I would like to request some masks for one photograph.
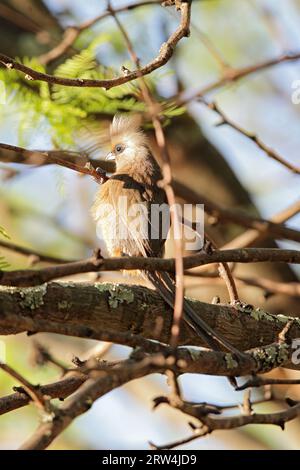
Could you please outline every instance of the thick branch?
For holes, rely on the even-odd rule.
[[[79,389],[79,394],[57,410],[52,421],[42,425],[32,438],[25,444],[24,448],[44,448],[71,423],[74,418],[85,411],[95,399],[130,380],[153,373],[162,373],[171,368],[176,374],[193,373],[200,373],[233,377],[248,374],[263,373],[282,365],[287,366],[294,350],[284,339],[278,340],[279,333],[285,330],[285,336],[289,333],[289,340],[299,335],[299,320],[294,318],[294,327],[290,318],[281,316],[277,318],[261,310],[241,306],[236,310],[229,306],[206,304],[194,301],[194,308],[217,331],[239,344],[241,349],[250,345],[257,345],[275,339],[273,343],[250,350],[242,357],[235,357],[231,354],[185,347],[181,347],[176,351],[176,362],[173,349],[158,340],[168,343],[172,324],[172,310],[166,306],[156,293],[148,289],[136,286],[101,284],[94,285],[69,283],[63,284],[52,283],[38,288],[30,289],[0,288],[0,334],[16,333],[27,330],[37,332],[50,332],[93,339],[109,340],[133,347],[140,346],[145,351],[153,354],[138,364],[130,359],[112,368],[99,365],[100,377],[94,381],[89,372],[89,365],[85,364],[75,371],[69,371],[64,378],[54,383],[42,386],[37,389],[41,395],[51,398],[65,398]],[[30,401],[29,395],[19,392],[0,398],[0,415],[27,405]],[[201,341],[185,324],[181,329],[180,344],[200,345]]]
[[[168,345],[172,322],[172,311],[155,292],[144,287],[107,284],[52,283],[33,288],[20,288],[0,287],[0,334],[4,335],[20,333],[24,331],[51,332],[73,336],[116,342],[134,347],[139,346],[150,352],[158,352],[164,349],[159,343],[148,340],[152,338]],[[221,334],[236,347],[241,350],[245,350],[277,342],[278,335],[291,318],[282,315],[274,316],[262,310],[251,307],[207,304],[199,301],[192,301],[195,310],[216,332]],[[225,375],[231,373],[237,375],[249,373],[258,367],[256,362],[237,368],[232,365],[228,370],[224,354],[211,353],[210,357],[193,354],[192,360],[189,352],[182,352],[182,357],[189,364],[186,371]],[[182,324],[179,345],[204,345],[201,339],[187,325]],[[300,319],[294,318],[288,334],[289,339],[300,337]],[[295,368],[296,365],[285,364]]]

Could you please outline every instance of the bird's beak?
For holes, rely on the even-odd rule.
[[[115,161],[115,156],[113,152],[109,152],[106,157],[105,160],[108,161]]]

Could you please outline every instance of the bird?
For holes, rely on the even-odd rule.
[[[100,241],[101,255],[105,257],[135,256],[142,257],[163,257],[170,224],[164,223],[159,215],[159,208],[164,207],[163,215],[169,221],[169,207],[165,191],[159,183],[162,179],[161,169],[151,151],[147,136],[141,128],[141,121],[138,115],[118,114],[114,116],[110,128],[110,137],[111,149],[105,160],[115,161],[115,172],[99,187],[91,211],[93,217],[97,224],[97,234]],[[183,317],[186,322],[202,339],[211,349],[220,350],[220,346],[239,356],[239,351],[224,338],[213,330],[194,310],[190,302],[184,298],[183,305]],[[175,277],[166,272],[154,271],[142,271],[141,275],[150,281],[163,299],[169,306],[174,307],[175,292],[176,286]]]

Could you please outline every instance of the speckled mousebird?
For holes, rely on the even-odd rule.
[[[161,223],[157,217],[153,219],[151,210],[164,204],[168,207],[165,191],[156,184],[162,179],[160,167],[151,153],[146,135],[140,128],[140,121],[137,116],[115,115],[110,128],[111,151],[105,159],[115,161],[116,171],[106,182],[101,185],[95,199],[92,211],[93,216],[97,222],[98,235],[101,240],[100,246],[102,255],[106,257],[132,256],[153,257],[163,257],[166,235],[160,227],[152,225]],[[183,313],[183,318],[212,349],[219,350],[221,344],[230,351],[238,354],[239,352],[200,318],[188,301],[184,298]],[[175,281],[173,276],[165,272],[157,272],[143,271],[142,275],[148,279],[167,303],[173,308],[175,295]],[[136,211],[130,214],[131,209],[137,206],[143,208],[141,217],[142,223],[136,225]]]

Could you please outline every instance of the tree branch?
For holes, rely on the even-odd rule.
[[[212,102],[208,103],[203,99],[200,101],[209,108],[217,113],[221,117],[221,121],[216,126],[228,125],[233,129],[249,139],[256,144],[256,146],[264,152],[268,156],[272,159],[279,163],[283,166],[290,170],[294,173],[300,175],[300,168],[287,161],[280,155],[274,150],[269,147],[256,135],[245,130],[240,126],[227,117],[227,116],[221,109],[216,102]]]
[[[60,380],[50,384],[44,386],[40,386],[40,391],[42,395],[45,395],[52,399],[56,398],[63,399],[67,397],[76,391],[79,387],[88,377],[84,375],[79,373],[69,373],[66,377]],[[23,392],[19,391],[12,394],[0,398],[0,415],[1,415],[20,408],[29,404],[31,400],[29,395]]]
[[[99,15],[78,25],[74,25],[67,28],[64,32],[63,39],[52,49],[39,57],[39,61],[43,64],[48,64],[60,57],[70,49],[82,32],[89,28],[93,26],[100,21],[106,18],[111,16],[111,12],[108,9]],[[127,12],[140,7],[146,6],[157,5],[162,4],[162,0],[149,0],[147,1],[143,1],[139,3],[128,3],[128,4],[114,9],[115,13]]]
[[[54,410],[54,415],[50,421],[41,424],[31,437],[23,445],[20,449],[27,450],[41,450],[46,448],[62,431],[68,427],[75,418],[89,410],[93,403],[99,398],[111,390],[120,386],[127,382],[150,374],[156,372],[176,371],[176,375],[181,372],[178,364],[184,362],[171,356],[165,357],[161,354],[147,357],[139,361],[128,359],[112,367],[108,370],[103,369],[102,371],[92,375],[79,389],[75,396],[66,403]],[[218,429],[230,429],[250,424],[276,424],[283,427],[284,423],[296,417],[300,412],[300,405],[296,404],[288,410],[279,413],[261,414],[253,414],[216,419],[209,416],[214,410],[206,405],[194,405],[183,401],[180,395],[176,392],[176,397],[169,401],[170,405],[179,410],[196,418],[200,421],[201,427],[205,426],[208,432]]]
[[[193,190],[179,181],[173,180],[172,185],[177,196],[185,200],[194,204],[202,203],[206,212],[215,218],[227,222],[231,222],[257,231],[264,236],[268,235],[276,239],[285,239],[300,242],[300,232],[275,221],[271,221],[258,217],[247,214],[243,211],[224,207],[210,200],[204,195]],[[112,164],[103,160],[98,160],[88,159],[88,157],[76,152],[64,151],[58,151],[28,150],[21,147],[13,146],[8,144],[0,143],[0,161],[7,163],[16,163],[42,165],[47,164],[56,164],[93,177],[97,179],[100,175],[95,173],[97,165],[106,171],[112,172],[114,168]],[[295,205],[298,212],[299,201]]]
[[[80,388],[73,398],[56,410],[54,417],[50,422],[41,424],[32,436],[21,446],[20,450],[42,450],[49,446],[54,439],[65,429],[68,427],[75,418],[89,410],[92,405],[96,400],[112,390],[130,381],[157,371],[162,369],[161,359],[157,362],[156,358],[147,358],[134,364],[130,359],[122,361],[121,365],[110,370],[109,374],[104,372],[100,373],[94,378],[89,378]]]
[[[140,360],[137,354],[120,363],[104,364],[87,362],[74,371],[69,371],[62,380],[38,388],[39,396],[51,398],[64,398],[78,390],[73,397],[60,407],[51,406],[51,414],[48,418],[23,445],[21,449],[44,449],[80,415],[88,410],[97,399],[117,387],[131,380],[151,374],[172,371],[175,381],[177,375],[185,373],[201,373],[234,377],[247,374],[263,373],[282,365],[289,366],[293,351],[291,339],[300,335],[300,320],[281,316],[277,317],[250,306],[239,305],[235,310],[232,306],[206,304],[193,300],[193,307],[214,329],[230,339],[243,344],[243,349],[252,343],[259,346],[246,352],[243,357],[236,357],[230,353],[211,351],[196,348],[180,347],[175,351],[167,345],[171,336],[172,309],[166,306],[158,294],[148,289],[136,286],[97,284],[52,283],[35,288],[23,289],[0,287],[0,334],[11,334],[27,330],[37,332],[51,332],[93,339],[109,340],[134,347],[139,346],[144,351]],[[197,406],[183,401],[178,393],[170,404],[178,409],[200,420],[210,432],[215,429],[227,429],[253,423],[282,423],[298,415],[298,406],[293,410],[270,415],[258,415],[226,417],[217,421],[206,414],[214,413],[210,407]],[[0,398],[0,415],[29,404],[30,397],[25,393],[20,392]],[[180,332],[180,344],[200,345],[202,340],[184,324]],[[278,335],[285,330],[285,337]]]
[[[157,293],[144,287],[109,284],[51,283],[32,288],[22,288],[0,287],[0,335],[14,334],[26,331],[37,332],[50,332],[118,343],[134,347],[138,346],[151,353],[164,351],[169,341],[172,322],[172,309],[167,306]],[[279,335],[285,325],[292,320],[293,323],[288,334],[289,339],[300,338],[300,319],[281,315],[276,316],[257,308],[250,306],[237,305],[234,309],[231,305],[209,304],[193,300],[193,308],[216,332],[222,335],[239,350],[249,350],[256,347],[276,343]],[[250,363],[237,369],[238,363],[231,364],[232,369],[228,368],[223,353],[218,354],[214,352],[203,361],[204,356],[193,354],[193,361],[189,352],[181,352],[181,358],[188,362],[188,372],[197,372],[225,375],[232,372],[236,375],[248,373],[257,368],[257,364]],[[201,339],[184,323],[180,331],[179,345],[204,346]],[[297,365],[286,363],[290,367],[297,369]]]
[[[183,413],[197,419],[199,422],[199,426],[193,426],[194,434],[186,439],[161,446],[152,445],[156,449],[170,449],[204,436],[216,430],[224,430],[235,429],[250,424],[269,424],[278,426],[283,429],[286,422],[290,421],[300,415],[300,403],[297,403],[286,410],[270,413],[252,413],[244,415],[232,416],[221,418],[215,418],[212,416],[205,415],[205,406],[195,406],[183,401],[174,404],[167,400],[166,403],[170,406],[179,410]]]
[[[146,65],[133,71],[112,79],[96,80],[98,79],[75,79],[55,76],[37,71],[20,63],[9,57],[3,54],[0,54],[0,62],[9,70],[14,69],[24,74],[27,80],[37,80],[46,82],[50,84],[55,84],[64,86],[85,87],[99,87],[107,90],[111,88],[134,80],[140,76],[144,76],[149,74],[163,66],[170,60],[179,41],[184,37],[188,36],[189,32],[189,25],[191,5],[190,1],[186,1],[182,3],[180,24],[175,31],[161,47],[158,56]]]
[[[186,99],[184,96],[180,96],[177,99],[177,103],[179,107],[190,102],[198,98],[202,98],[207,94],[224,86],[231,83],[234,83],[248,76],[267,69],[274,66],[285,63],[296,61],[300,59],[300,52],[297,51],[281,55],[272,59],[267,60],[260,63],[240,68],[230,68],[226,69],[222,76],[217,80],[205,86],[199,90],[191,94]],[[170,100],[173,102],[176,97],[172,97]]]
[[[231,222],[245,227],[257,230],[260,234],[268,235],[276,239],[282,239],[282,238],[300,242],[300,232],[289,228],[282,224],[277,223],[258,217],[250,215],[240,210],[224,207],[217,203],[209,199],[204,195],[193,190],[181,182],[175,181],[173,183],[176,195],[194,204],[203,203],[205,212],[209,214],[218,220],[219,219],[223,221]]]
[[[61,264],[69,262],[68,260],[63,259],[43,254],[32,249],[17,245],[13,243],[0,239],[0,247],[10,251],[14,251],[14,252],[28,257],[31,258],[34,264],[41,262],[49,263],[54,264]]]
[[[171,272],[175,272],[175,259],[171,258],[167,259],[158,258],[130,257],[103,258],[97,255],[89,259],[51,266],[39,269],[30,269],[10,271],[0,271],[0,284],[8,286],[21,286],[26,287],[38,285],[52,280],[71,275],[93,272],[124,270],[144,270],[153,271],[157,270]],[[280,262],[295,264],[300,264],[300,251],[296,250],[265,248],[244,248],[233,250],[216,250],[211,253],[206,253],[202,252],[198,254],[189,256],[183,258],[183,264],[185,270],[201,266],[217,263],[230,263],[228,262],[243,263]]]
[[[247,247],[251,247],[255,242],[263,240],[269,236],[267,232],[263,233],[255,229],[248,229],[248,230],[239,235],[224,245],[223,245],[222,249],[240,248]],[[288,220],[292,218],[300,212],[300,201],[298,200],[291,204],[281,211],[277,213],[271,217],[270,222],[278,224],[283,224]],[[281,226],[284,227],[284,225]]]
[[[3,143],[0,143],[0,161],[7,163],[14,163],[34,165],[39,166],[53,164],[59,165],[72,170],[95,177],[94,171],[97,166],[101,166],[102,169],[106,171],[113,171],[113,166],[111,163],[104,160],[97,160],[89,159],[88,156],[81,152],[58,150],[29,150],[21,147]]]

